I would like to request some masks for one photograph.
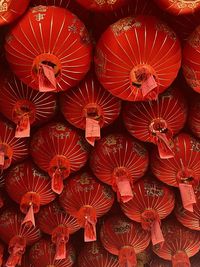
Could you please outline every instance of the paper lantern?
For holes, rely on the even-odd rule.
[[[51,235],[51,239],[52,241],[56,246],[55,260],[58,260],[65,259],[67,255],[66,248],[69,240],[69,236],[74,233],[80,228],[78,224],[76,219],[64,212],[60,207],[57,202],[53,202],[46,206],[42,207],[37,217],[37,224],[42,231],[47,234]]]
[[[12,164],[16,163],[25,159],[28,155],[28,144],[27,139],[19,139],[15,137],[15,130],[13,126],[6,121],[0,119],[0,169],[4,170],[6,169]]]
[[[90,166],[95,176],[103,182],[111,185],[114,191],[117,192],[118,200],[125,202],[129,201],[133,197],[133,193],[131,188],[131,184],[135,182],[142,177],[147,169],[148,165],[148,152],[141,144],[130,137],[119,134],[111,134],[101,139],[97,144],[94,150],[92,151],[90,161]]]
[[[190,14],[195,12],[199,10],[200,8],[200,1],[198,0],[194,0],[190,1],[186,0],[154,0],[159,6],[161,8],[165,11],[166,11],[173,14],[173,15],[177,15]]]
[[[23,219],[23,215],[20,213],[10,209],[7,209],[1,213],[0,220],[0,234],[1,238],[4,242],[8,244],[8,251],[10,255],[7,261],[6,266],[10,266],[14,267],[18,265],[21,265],[22,256],[25,252],[27,246],[31,246],[32,245],[40,239],[41,235],[39,229],[36,227],[28,227],[22,224]]]
[[[0,26],[11,23],[24,13],[27,8],[29,4],[30,0],[18,0],[20,1],[12,0],[1,0],[0,3]]]
[[[63,123],[50,123],[39,129],[34,135],[32,139],[31,146],[31,154],[35,162],[42,170],[46,171],[50,175],[52,184],[52,190],[59,194],[63,191],[63,179],[67,178],[71,172],[77,171],[84,166],[88,158],[89,151],[87,146],[81,135]]]
[[[84,172],[73,177],[68,180],[62,193],[59,199],[61,205],[67,213],[71,215],[76,218],[80,226],[84,228],[84,242],[96,241],[96,227],[97,219],[107,213],[110,209],[114,201],[114,195],[112,191],[108,186],[101,183],[97,180],[95,178],[92,174],[88,172]]]
[[[123,216],[113,216],[107,219],[102,226],[100,232],[101,241],[106,250],[112,254],[117,255],[119,259],[119,267],[129,266],[136,267],[137,263],[136,254],[140,253],[146,249],[150,241],[150,237],[148,233],[142,229],[140,225],[134,222]]]
[[[41,93],[28,87],[16,78],[13,74],[9,73],[3,80],[1,83],[1,91],[0,106],[0,110],[3,114],[6,117],[17,125],[15,137],[30,137],[30,125],[37,125],[45,122],[52,118],[55,114],[56,108],[56,95],[52,93]]]
[[[177,38],[175,33],[165,24],[154,17],[148,16],[137,16],[124,18],[111,25],[103,34],[97,44],[96,49],[95,61],[96,65],[96,72],[99,80],[106,89],[114,95],[124,100],[133,101],[153,100],[169,86],[177,76],[181,62],[181,50],[179,41]]]
[[[40,171],[34,166],[32,162],[28,161],[17,165],[8,171],[6,178],[6,190],[10,197],[15,201],[20,204],[20,210],[26,215],[22,224],[26,224],[35,226],[34,213],[39,213],[40,206],[45,205],[49,203],[55,199],[56,195],[51,189],[51,183],[48,176]]]
[[[127,3],[131,0],[110,0],[104,0],[100,1],[96,0],[76,0],[77,2],[85,8],[86,8],[92,11],[105,12],[110,11],[110,12],[123,6],[124,5],[129,4]]]
[[[200,120],[200,96],[196,94],[195,94],[193,98],[191,98],[190,105],[188,120],[188,124],[190,129],[195,136],[199,138],[200,138],[200,126],[199,128]]]
[[[75,261],[75,252],[71,244],[66,247],[67,253],[67,258],[62,260],[55,260],[55,248],[54,246],[49,239],[41,239],[41,240],[33,245],[30,251],[30,259],[33,266],[34,267],[45,267],[49,266],[60,267],[72,267]]]
[[[60,100],[61,110],[65,118],[74,126],[85,130],[85,136],[87,140],[90,144],[94,146],[95,140],[100,138],[100,129],[110,124],[119,116],[121,105],[121,101],[117,98],[108,93],[99,83],[94,75],[90,74],[83,82],[79,84],[79,86],[72,89],[71,90],[60,95]]]
[[[166,260],[171,261],[172,261],[172,266],[175,267],[191,267],[189,258],[193,256],[199,251],[200,241],[200,233],[196,231],[189,230],[173,219],[165,221],[162,225],[162,230],[165,240],[164,245],[159,247],[154,245],[153,249],[154,253],[155,253],[160,257]]]
[[[126,216],[135,221],[141,223],[143,229],[151,232],[151,236],[152,244],[154,245],[165,242],[163,236],[160,226],[161,220],[167,217],[173,210],[175,201],[175,197],[173,191],[169,188],[163,184],[156,180],[151,177],[145,177],[132,185],[133,197],[131,200],[126,203],[120,203],[122,209]]]
[[[30,9],[26,14],[8,34],[5,46],[7,59],[14,73],[26,84],[34,89],[42,91],[52,91],[56,92],[69,89],[71,87],[76,85],[84,76],[87,72],[90,66],[91,56],[91,49],[92,49],[86,28],[80,20],[72,13],[66,9],[53,6],[37,6]]]
[[[163,158],[169,158],[174,156],[174,152],[173,135],[178,133],[183,127],[185,123],[187,114],[187,106],[185,98],[178,89],[173,87],[168,90],[159,96],[157,101],[141,102],[135,102],[137,103],[130,102],[126,103],[123,114],[125,125],[130,134],[142,141],[155,143],[157,145],[160,157]]]
[[[189,211],[193,212],[193,206],[196,202],[196,198],[194,192],[199,187],[200,175],[200,150],[199,148],[200,144],[198,140],[187,134],[181,133],[174,139],[175,149],[175,154],[174,158],[166,159],[160,159],[158,153],[154,150],[152,154],[151,161],[151,167],[154,174],[158,179],[171,186],[178,187],[180,190],[181,195],[184,208]]]

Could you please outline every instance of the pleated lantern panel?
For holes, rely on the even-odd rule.
[[[26,14],[10,31],[7,35],[5,46],[7,60],[10,64],[12,70],[23,82],[32,88],[43,92],[52,91],[56,92],[66,90],[75,85],[83,78],[89,69],[90,65],[92,48],[87,31],[83,23],[78,18],[78,17],[66,9],[53,6],[37,6],[30,9]]]
[[[3,170],[7,169],[11,164],[14,164],[25,159],[28,155],[29,151],[28,146],[28,142],[27,138],[23,139],[19,139],[15,137],[15,128],[8,122],[4,120],[0,119],[0,169]]]
[[[22,213],[26,214],[26,215],[22,224],[26,224],[35,226],[35,221],[34,214],[39,212],[41,206],[45,205],[51,202],[55,199],[56,195],[51,189],[51,182],[47,174],[43,173],[37,169],[31,161],[26,161],[11,168],[6,175],[6,190],[11,199],[20,204],[20,209]]]
[[[95,58],[97,76],[102,85],[112,94],[124,100],[133,101],[153,100],[168,87],[173,82],[177,75],[181,64],[181,49],[179,41],[174,31],[165,24],[154,17],[150,16],[137,16],[124,18],[111,25],[103,34],[97,44]]]
[[[4,79],[0,83],[1,88],[0,109],[3,115],[11,121],[16,124],[16,131],[15,136],[19,138],[24,137],[30,137],[30,126],[38,125],[46,122],[52,118],[55,114],[57,105],[56,100],[56,95],[52,93],[41,93],[28,87],[19,80],[10,72],[9,72]]]
[[[188,134],[182,133],[175,137],[174,141],[175,149],[175,154],[174,158],[166,159],[160,159],[158,152],[154,150],[151,157],[151,167],[154,174],[158,179],[167,184],[171,186],[178,187],[180,191],[181,196],[183,205],[186,210],[193,212],[193,204],[195,204],[197,200],[196,201],[195,191],[199,188],[200,174],[200,142]]]
[[[150,237],[149,233],[143,230],[139,224],[134,222],[130,220],[124,216],[116,215],[118,216],[112,216],[106,219],[104,223],[101,228],[100,233],[101,241],[105,249],[112,254],[118,256],[119,260],[119,267],[123,267],[127,266],[132,267],[137,267],[137,261],[136,254],[143,252],[148,246],[150,241]]]
[[[66,248],[67,252],[67,256],[66,259],[60,260],[56,260],[55,258],[55,254],[56,252],[55,247],[51,242],[51,240],[47,239],[42,239],[36,243],[32,246],[29,254],[30,260],[32,264],[33,267],[48,267],[46,266],[52,267],[50,266],[57,267],[72,267],[75,261],[75,251],[71,244],[68,244]]]
[[[29,4],[30,0],[17,0],[19,1],[13,0],[1,0],[0,3],[0,26],[1,26],[12,23],[14,21],[23,14],[26,10]]]
[[[200,35],[200,28],[199,26],[195,28],[195,29],[190,35],[185,43],[184,47],[183,48],[183,58],[182,65],[183,73],[188,84],[193,90],[199,93],[200,93],[200,76],[199,72],[200,66],[199,68],[200,50],[200,41],[199,43]]]
[[[93,151],[92,151],[90,159],[90,166],[95,176],[103,182],[111,186],[112,186],[113,190],[117,193],[118,201],[126,202],[133,198],[133,193],[131,188],[131,184],[135,182],[143,176],[147,169],[149,161],[148,153],[145,147],[139,143],[139,142],[128,136],[120,134],[111,134],[98,141]]]
[[[97,219],[107,213],[110,209],[114,201],[114,194],[111,188],[97,180],[90,172],[84,172],[68,179],[62,194],[60,196],[59,200],[61,205],[67,213],[71,215],[76,218],[80,227],[84,228],[84,241],[86,242],[95,241],[97,237],[96,236],[96,227]]]
[[[153,249],[154,253],[155,253],[160,257],[164,259],[172,262],[172,267],[193,267],[190,263],[190,262],[189,258],[193,256],[199,251],[200,241],[200,233],[197,231],[193,231],[183,226],[178,222],[174,219],[173,219],[165,221],[162,225],[162,230],[165,240],[164,245],[159,247],[154,245]]]
[[[86,141],[84,141],[81,135],[74,130],[63,123],[58,123],[54,122],[46,125],[42,127],[34,134],[31,142],[31,146],[30,151],[34,161],[41,169],[47,172],[51,178],[52,188],[53,191],[59,194],[63,191],[63,179],[66,179],[70,173],[77,171],[86,164],[89,154],[89,150]]]
[[[96,242],[85,243],[84,246],[78,256],[78,266],[81,267],[89,267],[87,266],[94,267],[119,267],[118,258],[115,256],[107,252],[102,246],[100,242],[94,241]]]
[[[22,214],[11,209],[7,209],[1,213],[0,220],[0,234],[1,238],[4,242],[8,244],[8,251],[10,255],[6,263],[6,266],[13,267],[20,265],[21,265],[22,256],[25,252],[27,246],[31,246],[41,238],[41,235],[40,230],[36,227],[28,227],[24,225],[22,225],[23,220],[23,216]]]
[[[51,235],[51,239],[52,243],[56,246],[55,260],[61,260],[66,258],[67,257],[67,253],[66,248],[68,245],[69,238],[71,234],[75,233],[76,231],[80,229],[76,219],[73,217],[69,215],[63,210],[61,208],[58,204],[57,202],[53,202],[41,208],[40,212],[37,216],[37,224],[42,231],[47,234]]]
[[[117,9],[123,6],[124,5],[128,4],[131,1],[129,0],[99,0],[74,0],[76,1],[82,6],[87,9],[92,10],[90,11],[103,12],[112,12]]]
[[[196,94],[195,94],[193,98],[191,98],[190,105],[189,113],[188,118],[188,123],[189,127],[192,132],[196,137],[200,138],[200,105],[200,96]]]
[[[90,73],[78,86],[60,95],[60,102],[61,110],[66,120],[76,127],[85,130],[85,138],[90,144],[94,146],[95,140],[100,139],[101,133],[101,128],[105,127],[112,123],[116,120],[119,115],[121,107],[121,101],[117,98],[113,96],[104,89],[99,83],[94,74]]]
[[[123,112],[123,116],[125,125],[130,134],[140,140],[146,142],[151,142],[157,145],[160,157],[163,158],[170,158],[174,156],[174,152],[173,135],[178,133],[184,126],[187,116],[187,103],[183,95],[180,90],[172,86],[170,89],[166,91],[158,97],[157,101],[139,102],[126,102]]]
[[[132,185],[133,198],[126,203],[120,203],[122,210],[126,216],[135,221],[141,223],[142,228],[147,231],[151,232],[151,239],[153,245],[159,244],[164,242],[164,238],[160,226],[161,220],[166,218],[172,211],[174,207],[175,202],[175,198],[173,190],[168,187],[164,184],[163,184],[152,177],[146,177],[141,179]]]
[[[194,0],[190,1],[186,0],[154,0],[159,7],[165,11],[177,16],[177,15],[181,15],[194,13],[199,10],[200,10],[200,1],[198,0]]]

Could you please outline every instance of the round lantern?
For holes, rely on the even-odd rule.
[[[174,140],[175,150],[175,154],[174,158],[166,159],[160,159],[158,153],[154,150],[152,154],[151,160],[151,164],[152,170],[154,174],[157,178],[170,186],[179,187],[182,199],[182,202],[185,209],[193,212],[193,206],[196,202],[195,191],[199,187],[200,175],[200,143],[190,135],[182,133],[177,136]]]
[[[151,232],[151,236],[152,244],[154,245],[165,242],[163,236],[160,226],[161,220],[168,216],[172,211],[174,207],[175,199],[173,191],[169,188],[151,177],[145,177],[132,185],[133,197],[131,200],[126,203],[120,203],[122,209],[126,216],[135,221],[141,223],[143,229]]]
[[[102,216],[107,213],[110,209],[114,201],[114,195],[112,191],[108,186],[103,184],[96,180],[94,176],[87,172],[84,172],[73,177],[68,180],[64,189],[60,197],[60,203],[64,210],[71,215],[76,218],[80,226],[84,228],[84,241],[87,242],[96,240],[96,228],[97,218]]]
[[[190,1],[186,0],[154,0],[159,6],[161,8],[165,11],[166,11],[173,14],[173,15],[177,15],[190,14],[195,12],[199,10],[200,8],[200,1],[198,0],[194,0]]]
[[[77,2],[85,8],[90,9],[88,10],[102,12],[110,11],[110,12],[115,10],[123,6],[124,5],[129,4],[127,3],[131,0],[113,0],[115,1],[105,0],[100,1],[98,0],[76,0]]]
[[[20,204],[20,210],[26,215],[22,224],[27,224],[35,225],[34,213],[38,213],[41,205],[45,205],[49,203],[55,199],[55,195],[51,188],[51,183],[49,179],[48,175],[45,174],[37,170],[30,160],[25,162],[17,165],[8,171],[6,178],[6,190],[11,198],[15,201]]]
[[[133,193],[131,188],[131,184],[136,181],[143,176],[148,166],[148,152],[141,144],[130,137],[119,134],[111,134],[101,139],[97,144],[91,155],[90,162],[91,169],[98,179],[105,183],[111,185],[114,191],[117,192],[118,200],[125,202],[129,201],[133,197]]]
[[[41,240],[33,245],[31,249],[29,254],[31,263],[32,263],[33,267],[45,267],[49,266],[49,267],[53,266],[54,267],[72,267],[75,261],[75,252],[71,244],[66,247],[67,253],[67,258],[62,260],[56,260],[55,257],[55,248],[54,246],[49,239],[41,239]]]
[[[35,162],[42,170],[46,171],[50,175],[52,182],[52,190],[60,195],[63,189],[63,179],[67,178],[71,172],[77,171],[83,166],[84,166],[88,158],[88,148],[82,137],[74,130],[70,128],[64,123],[50,123],[43,127],[38,130],[33,137],[31,144],[31,154]]]
[[[28,155],[28,144],[27,139],[19,139],[15,137],[15,130],[13,126],[7,122],[0,119],[0,169],[4,170],[8,168],[11,164],[16,163],[25,159]]]
[[[78,87],[71,89],[71,90],[60,95],[61,110],[66,119],[67,120],[76,127],[80,128],[85,130],[85,135],[86,139],[90,144],[94,146],[95,140],[100,138],[100,129],[110,124],[119,116],[121,105],[121,101],[117,98],[108,93],[99,83],[93,74],[91,74],[81,83],[80,83]]]
[[[156,99],[159,93],[161,93],[171,84],[178,74],[181,62],[181,47],[175,33],[165,24],[154,17],[148,16],[137,16],[124,18],[111,25],[103,34],[98,43],[96,49],[95,61],[96,65],[96,72],[99,80],[106,89],[114,95],[124,100],[133,101],[139,101]]]
[[[15,137],[30,137],[30,125],[36,125],[46,121],[50,119],[55,115],[56,107],[56,95],[52,93],[41,93],[36,91],[29,88],[20,81],[13,75],[10,73],[3,80],[1,84],[0,110],[8,119],[12,121],[17,125],[16,130]]]
[[[8,209],[4,211],[3,212],[0,217],[0,234],[1,238],[4,242],[8,244],[8,251],[10,255],[5,266],[14,267],[21,264],[22,255],[25,253],[26,247],[26,246],[30,246],[32,245],[40,239],[40,232],[38,228],[36,227],[27,227],[24,225],[22,225],[23,217],[24,216],[20,213]]]
[[[185,123],[187,114],[187,106],[186,101],[184,97],[176,88],[173,87],[168,90],[159,96],[157,101],[141,102],[126,102],[123,114],[125,125],[130,134],[142,141],[155,143],[158,147],[159,154],[161,158],[169,158],[174,156],[173,135],[178,133],[183,127]]]
[[[100,242],[93,242],[89,243],[85,243],[83,248],[79,254],[78,259],[78,266],[81,267],[89,267],[87,266],[94,267],[119,267],[119,265],[117,257],[107,252],[102,246]]]
[[[188,119],[188,124],[190,128],[190,129],[196,137],[200,138],[200,126],[199,128],[200,120],[200,96],[195,94],[195,96],[191,99],[190,106],[189,114]]]
[[[101,228],[101,232],[100,233],[101,237],[101,241],[106,250],[112,254],[117,255],[119,259],[119,267],[129,266],[132,267],[136,267],[137,263],[136,254],[140,253],[146,249],[150,241],[150,237],[148,233],[141,228],[140,225],[134,222],[123,216],[112,216],[105,221]]]
[[[18,0],[20,1],[12,0],[1,0],[0,3],[0,26],[11,23],[24,13],[27,8],[29,4],[30,0]]]
[[[172,261],[172,266],[175,267],[191,267],[189,258],[193,256],[199,251],[200,241],[200,233],[196,231],[191,231],[190,229],[186,228],[176,221],[177,220],[172,219],[165,221],[162,225],[162,230],[165,240],[164,245],[159,247],[157,246],[153,246],[153,251],[160,257],[166,260],[171,261]]]
[[[198,26],[192,33],[188,38],[186,42],[185,43],[183,50],[183,59],[182,66],[184,75],[187,82],[190,87],[195,91],[199,93],[200,93],[200,82],[199,67],[198,63],[200,58],[200,45],[199,41],[200,35],[200,26]]]
[[[80,20],[72,13],[66,9],[53,6],[37,6],[30,9],[26,14],[8,34],[5,46],[7,59],[14,73],[26,84],[34,89],[44,92],[49,91],[53,91],[55,92],[69,89],[71,87],[76,85],[84,76],[87,72],[90,66],[91,56],[91,49],[92,49],[86,28]]]
[[[51,239],[52,241],[56,246],[55,260],[58,260],[65,259],[67,255],[66,248],[69,240],[69,236],[74,233],[80,228],[78,224],[77,225],[77,220],[69,215],[63,211],[57,203],[58,202],[54,202],[46,206],[42,207],[37,217],[37,224],[42,231],[47,234],[51,235]]]

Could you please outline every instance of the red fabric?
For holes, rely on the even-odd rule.
[[[34,220],[32,210],[29,209],[31,205],[34,213],[38,213],[41,205],[45,205],[49,203],[55,199],[55,194],[51,190],[51,184],[49,179],[47,175],[38,171],[36,167],[29,161],[24,162],[24,163],[17,165],[8,171],[6,175],[6,190],[11,198],[15,201],[20,204],[20,208],[22,212],[29,216],[24,220],[34,224]]]
[[[135,101],[149,100],[156,99],[158,95],[164,91],[173,81],[176,77],[180,67],[181,59],[181,47],[175,33],[165,24],[153,17],[145,16],[138,16],[134,17],[123,18],[112,25],[104,32],[96,47],[95,64],[96,62],[96,72],[100,82],[106,89],[114,95],[124,100]],[[152,74],[158,86],[150,91],[151,92],[144,96],[140,87]],[[148,51],[152,52],[148,55]]]
[[[77,171],[83,166],[84,166],[88,158],[89,149],[86,143],[83,139],[81,135],[63,123],[51,123],[39,129],[35,134],[32,139],[31,146],[31,154],[36,164],[43,170],[47,172],[50,176],[52,180],[52,190],[60,195],[63,189],[63,179],[66,179],[72,171],[73,172]]]
[[[0,164],[0,168],[3,169],[7,169],[11,164],[16,163],[25,159],[28,155],[28,143],[27,139],[19,139],[15,138],[15,130],[13,126],[6,121],[0,120],[0,152],[3,153],[3,164]]]
[[[200,126],[199,128],[200,122],[200,106],[199,104],[200,100],[200,96],[196,94],[195,95],[191,100],[190,103],[189,115],[188,118],[188,122],[190,129],[196,137],[200,138]]]
[[[90,166],[94,174],[102,181],[112,186],[113,190],[117,192],[118,200],[122,199],[121,200],[125,202],[132,198],[132,193],[130,196],[130,191],[128,190],[124,192],[124,187],[120,188],[120,184],[118,182],[119,179],[125,181],[128,187],[126,188],[127,190],[131,183],[135,182],[144,175],[148,165],[148,154],[146,150],[140,143],[129,137],[118,134],[111,134],[101,139],[97,144],[91,155],[90,162]]]
[[[124,216],[117,216],[112,216],[106,219],[104,223],[101,228],[100,237],[101,237],[101,241],[106,250],[111,253],[119,257],[119,266],[122,267],[126,266],[125,264],[131,263],[132,264],[127,266],[136,267],[137,262],[133,260],[135,256],[134,255],[139,253],[146,249],[149,243],[150,239],[149,233],[141,228],[140,225],[130,220]],[[122,258],[122,254],[123,256],[123,261]]]
[[[187,115],[187,104],[185,99],[181,92],[175,87],[171,87],[171,88],[159,96],[157,101],[130,103],[126,103],[123,112],[123,116],[126,127],[130,134],[142,141],[156,143],[159,149],[161,157],[171,157],[174,155],[173,146],[173,135],[178,133],[183,127],[185,123]]]
[[[76,0],[77,2],[85,8],[89,9],[93,11],[97,11],[102,12],[110,11],[110,12],[121,7],[126,4],[129,1],[131,0],[114,0],[115,1],[104,0],[100,2],[97,0]]]
[[[90,66],[91,56],[91,46],[88,33],[82,22],[72,13],[66,9],[53,6],[40,6],[31,8],[15,27],[11,29],[10,33],[8,34],[7,41],[5,45],[7,60],[8,60],[13,71],[23,82],[34,89],[39,90],[39,69],[41,63],[53,68],[56,81],[56,91],[66,90],[75,85],[82,79],[87,72]],[[44,77],[45,75],[46,82],[49,78],[45,72]],[[8,38],[10,34],[13,38]],[[50,26],[53,21],[53,27]],[[43,34],[41,37],[41,30]]]
[[[66,248],[67,252],[67,256],[66,259],[60,260],[56,260],[54,259],[55,255],[55,248],[54,246],[49,239],[41,239],[41,240],[33,245],[30,251],[30,260],[33,266],[34,267],[39,267],[37,266],[44,267],[48,266],[63,267],[72,267],[75,261],[75,252],[71,244],[69,244]]]
[[[24,13],[29,4],[30,0],[21,0],[17,1],[13,0],[4,0],[0,2],[0,26],[11,23]]]
[[[152,231],[152,229],[157,230],[153,228],[156,221],[160,224],[160,220],[168,216],[173,210],[175,201],[175,197],[173,191],[168,187],[156,180],[151,177],[141,179],[137,182],[132,185],[133,194],[133,198],[129,202],[125,203],[120,203],[122,209],[126,216],[135,221],[140,222],[144,230]],[[157,240],[156,237],[152,232],[152,238],[156,244],[161,242],[160,235]]]
[[[107,213],[110,209],[114,201],[114,195],[112,191],[108,186],[101,183],[92,175],[88,172],[84,172],[73,177],[68,180],[65,187],[63,192],[61,195],[59,200],[61,205],[67,213],[77,218],[79,225],[84,228],[85,232],[84,239],[87,242],[96,240],[96,224],[97,218],[102,216]]]

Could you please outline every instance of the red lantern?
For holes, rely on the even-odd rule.
[[[28,144],[27,139],[19,139],[15,137],[15,130],[13,126],[7,122],[2,120],[0,120],[0,169],[7,169],[11,164],[16,163],[25,159],[28,155]]]
[[[169,158],[174,156],[173,146],[173,135],[178,133],[183,127],[185,123],[187,114],[187,106],[186,101],[184,97],[177,89],[173,87],[168,90],[161,95],[159,97],[157,101],[142,102],[138,102],[134,103],[128,102],[126,103],[123,115],[126,127],[130,134],[142,141],[155,143],[158,147],[159,154],[161,158]]]
[[[136,254],[137,254],[145,250],[149,244],[150,240],[149,234],[140,227],[140,225],[134,222],[123,216],[112,216],[106,220],[101,228],[101,240],[103,245],[110,253],[118,256],[119,260],[119,267],[129,266],[132,267],[136,267],[137,263]]]
[[[84,228],[84,241],[87,242],[96,240],[96,227],[97,219],[107,213],[110,209],[114,201],[114,195],[112,191],[108,186],[101,183],[94,178],[94,176],[87,172],[77,175],[76,176],[68,180],[62,194],[59,199],[61,205],[65,211],[77,219],[80,226]]]
[[[123,200],[121,201],[126,202],[133,198],[133,193],[131,188],[131,184],[135,182],[142,177],[147,169],[148,165],[148,153],[146,149],[138,142],[131,138],[120,134],[112,134],[105,137],[98,142],[96,146],[91,155],[90,164],[92,170],[96,177],[102,181],[112,186],[113,190],[117,192],[118,200]]]
[[[77,2],[85,8],[86,8],[92,11],[105,12],[110,11],[110,12],[115,10],[125,5],[129,3],[127,2],[131,0],[113,0],[115,1],[104,0],[100,1],[96,0],[76,0]]]
[[[42,207],[37,217],[37,224],[42,231],[50,235],[51,235],[51,239],[52,241],[56,246],[55,260],[58,260],[65,259],[67,255],[66,251],[66,247],[68,243],[69,239],[69,236],[81,228],[78,226],[76,219],[65,213],[56,202],[54,202],[46,206]]]
[[[189,86],[195,91],[199,93],[200,93],[200,82],[199,67],[198,63],[200,58],[200,44],[198,40],[199,40],[200,36],[200,27],[198,26],[192,33],[188,38],[186,42],[185,43],[183,50],[183,63],[182,61],[183,72],[186,80]]]
[[[55,199],[55,194],[51,190],[51,183],[49,179],[48,175],[44,174],[37,170],[33,164],[29,161],[28,161],[21,164],[17,165],[8,171],[6,178],[6,190],[11,198],[15,201],[20,204],[20,210],[27,215],[26,216],[22,224],[35,225],[34,213],[38,213],[41,205],[45,205],[49,203]]]
[[[187,1],[179,0],[154,0],[159,6],[161,8],[165,11],[166,11],[173,14],[174,15],[180,15],[193,13],[199,10],[200,8],[200,1],[198,0]]]
[[[30,0],[18,0],[20,1],[12,0],[1,0],[0,3],[0,26],[11,23],[24,13],[27,8],[29,4]]]
[[[160,228],[161,219],[166,218],[172,211],[174,207],[175,198],[172,190],[163,184],[155,180],[151,177],[147,177],[149,178],[144,178],[133,184],[132,188],[133,194],[133,198],[126,203],[121,203],[121,207],[126,216],[135,221],[141,223],[143,229],[151,232],[151,237],[153,245],[159,244],[164,242],[163,234]]]
[[[26,84],[34,89],[42,91],[56,91],[66,90],[75,85],[85,76],[90,66],[92,48],[90,42],[87,31],[82,22],[72,13],[66,9],[53,6],[38,6],[30,9],[14,28],[13,27],[7,37],[7,40],[5,46],[7,58],[14,73]]]
[[[194,96],[191,100],[189,113],[188,120],[188,124],[190,128],[190,129],[196,137],[200,138],[200,126],[199,128],[200,120],[200,99],[199,95],[195,94],[195,98]]]
[[[200,241],[200,233],[196,231],[192,231],[186,228],[180,224],[175,220],[166,220],[162,225],[162,230],[165,240],[164,245],[159,247],[157,246],[153,246],[153,251],[160,257],[166,260],[172,261],[172,266],[175,267],[191,267],[189,258],[193,256],[199,251]]]
[[[0,219],[0,233],[1,239],[9,245],[8,250],[9,251],[10,255],[7,261],[6,266],[10,266],[14,267],[21,264],[22,255],[25,253],[26,247],[26,246],[30,246],[32,245],[40,239],[40,232],[38,228],[36,227],[28,227],[24,225],[22,225],[23,217],[21,213],[16,212],[12,210],[7,209],[1,214]]]
[[[67,258],[62,260],[55,260],[54,255],[55,257],[55,248],[54,246],[49,239],[41,239],[41,240],[33,245],[30,251],[30,259],[33,266],[34,267],[45,267],[49,266],[60,267],[72,267],[75,261],[75,252],[72,246],[70,245],[66,246],[67,252]]]
[[[47,172],[50,176],[52,180],[52,190],[60,195],[63,189],[63,179],[67,178],[71,172],[77,171],[84,166],[88,158],[89,151],[87,146],[82,137],[74,130],[70,128],[66,125],[62,123],[51,123],[39,129],[33,137],[31,144],[31,154],[36,164],[43,170]]]
[[[36,125],[45,122],[51,118],[55,115],[56,107],[56,95],[52,93],[41,93],[36,91],[29,88],[20,81],[13,75],[9,73],[2,82],[1,87],[0,110],[8,119],[12,121],[17,125],[16,132],[16,137],[30,137],[30,125]]]
[[[96,66],[96,72],[100,82],[106,89],[114,95],[122,99],[130,101],[139,101],[156,99],[158,95],[164,91],[173,81],[176,77],[180,67],[181,61],[181,47],[175,33],[165,24],[153,17],[147,16],[138,16],[136,17],[130,17],[122,19],[113,24],[104,32],[97,45],[95,58]]]
[[[100,242],[91,242],[89,243],[85,243],[83,248],[79,254],[78,259],[79,267],[89,267],[87,266],[94,267],[100,267],[98,266],[107,267],[119,267],[119,265],[117,257],[114,256],[106,251],[102,246]]]
[[[117,98],[108,93],[98,82],[94,75],[90,74],[78,87],[72,89],[68,92],[61,94],[60,97],[61,110],[66,119],[67,120],[76,127],[80,128],[85,130],[85,136],[87,140],[90,144],[94,146],[95,140],[100,138],[100,128],[104,127],[110,124],[119,116],[121,105],[121,101]]]
[[[200,175],[200,143],[194,138],[187,134],[180,134],[174,139],[175,149],[175,154],[174,158],[166,159],[160,159],[158,153],[154,150],[151,160],[151,164],[152,170],[154,174],[158,179],[171,186],[179,187],[181,195],[184,208],[192,212],[193,212],[193,206],[196,202],[196,198],[194,192],[199,187]]]

